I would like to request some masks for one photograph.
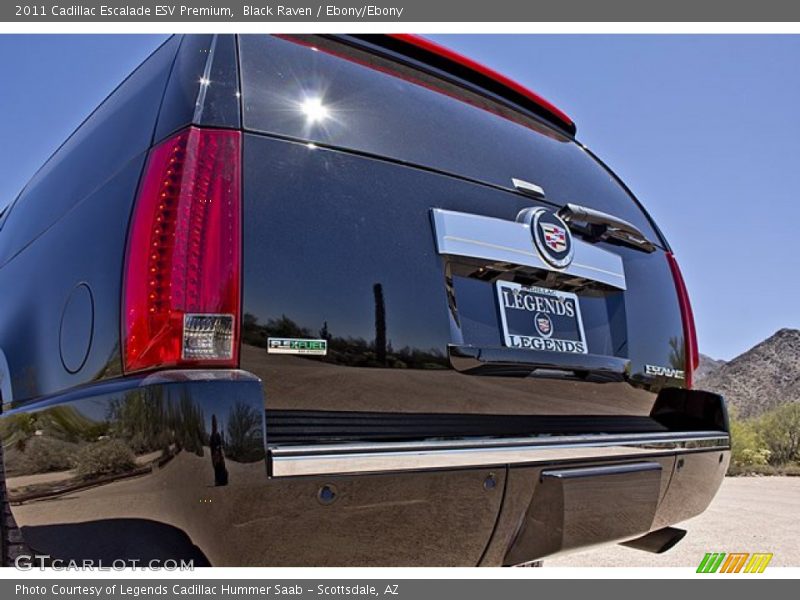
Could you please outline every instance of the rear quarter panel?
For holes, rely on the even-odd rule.
[[[119,373],[120,291],[127,226],[144,158],[151,143],[161,101],[179,39],[171,38],[133,73],[99,106],[38,172],[16,200],[0,231],[0,348],[7,358],[11,397],[3,396],[3,402],[19,402]],[[69,297],[78,285],[89,289],[92,301],[81,301],[78,309],[67,310]],[[85,355],[85,360],[66,359],[73,364],[69,370],[62,358]],[[66,313],[65,335],[61,335],[63,318]]]

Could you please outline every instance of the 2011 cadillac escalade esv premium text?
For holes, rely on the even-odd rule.
[[[172,37],[119,86],[44,165],[0,219],[0,360],[4,561],[27,548],[59,558],[192,558],[211,565],[518,565],[589,545],[618,542],[658,553],[676,543],[684,532],[670,526],[704,511],[720,485],[729,459],[728,423],[722,397],[691,389],[698,358],[691,307],[677,264],[662,233],[622,182],[575,138],[575,124],[556,107],[499,74],[427,41],[409,36],[336,36],[198,35]]]

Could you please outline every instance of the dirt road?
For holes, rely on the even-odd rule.
[[[678,526],[687,530],[688,534],[675,548],[661,555],[650,554],[616,545],[545,560],[545,566],[612,566],[616,567],[645,566],[696,567],[706,552],[771,552],[775,554],[770,566],[800,566],[800,477],[748,477],[744,478],[726,478],[718,495],[705,513]]]

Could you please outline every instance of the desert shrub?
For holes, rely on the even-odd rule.
[[[790,465],[786,465],[782,467],[778,468],[778,474],[785,476],[789,476],[800,477],[800,465],[796,464],[792,464]]]
[[[767,465],[770,458],[770,451],[760,434],[756,423],[752,421],[741,421],[735,418],[731,418],[731,438],[732,442],[731,457],[731,472],[736,467],[746,467]]]
[[[69,470],[72,466],[72,458],[78,446],[76,444],[45,436],[33,436],[16,447],[19,452],[19,457],[14,461],[15,469],[15,474],[33,474]]]
[[[769,451],[769,463],[773,465],[783,465],[800,460],[800,403],[790,403],[778,407],[763,415],[757,422],[757,430]]]
[[[738,466],[731,463],[727,475],[730,476],[791,476],[796,477],[800,476],[800,465],[795,464],[783,465],[784,466],[762,465]]]
[[[0,421],[0,438],[5,446],[12,444],[23,447],[26,440],[32,436],[38,428],[36,423],[37,418],[36,414],[25,413],[9,414]]]
[[[135,455],[129,446],[120,440],[105,440],[97,443],[86,445],[75,455],[74,460],[75,470],[79,476],[90,478],[121,473],[131,470],[135,467]]]

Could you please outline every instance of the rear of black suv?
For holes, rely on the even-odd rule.
[[[35,176],[0,223],[0,369],[6,500],[26,545],[54,556],[129,558],[200,557],[215,565],[513,565],[594,544],[618,541],[659,552],[679,540],[680,531],[668,527],[703,511],[720,485],[730,454],[724,403],[719,396],[690,389],[698,355],[689,300],[677,264],[663,236],[623,183],[575,139],[575,125],[559,109],[496,73],[429,42],[408,36],[186,36],[171,38],[114,92]]]

